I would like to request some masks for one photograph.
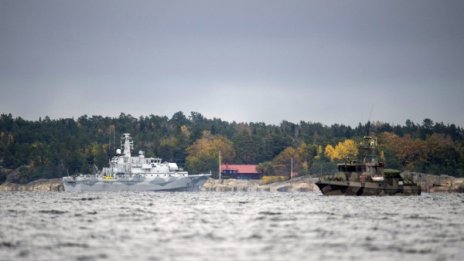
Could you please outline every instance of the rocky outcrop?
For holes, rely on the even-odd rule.
[[[318,178],[312,178],[305,176],[282,182],[273,183],[266,185],[262,185],[260,180],[245,180],[227,179],[220,181],[216,179],[208,179],[200,190],[204,191],[217,191],[221,192],[234,191],[259,191],[282,192],[302,192],[319,191],[318,187],[315,184]],[[464,193],[464,178],[457,178],[445,175],[435,175],[419,173],[406,173],[406,175],[410,175],[416,184],[420,184],[422,192],[433,193],[439,192],[456,193]]]
[[[62,179],[41,179],[25,184],[19,184],[7,182],[0,185],[0,191],[40,191],[46,192],[53,191],[64,191],[63,182],[62,184]]]
[[[202,191],[213,191],[224,192],[233,191],[254,192],[258,191],[281,192],[304,192],[319,191],[318,187],[314,183],[318,180],[313,178],[307,177],[299,177],[291,180],[262,185],[260,180],[246,180],[228,179],[222,180],[212,179],[208,179],[200,189]]]
[[[445,192],[454,193],[456,192],[460,193],[464,193],[464,178],[457,178],[446,175],[435,175],[420,173],[411,173],[413,177],[415,182],[421,186],[422,192],[428,192],[432,193],[437,192]]]

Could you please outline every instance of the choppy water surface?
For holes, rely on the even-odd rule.
[[[418,197],[328,197],[315,193],[134,193],[16,193],[0,193],[0,260],[320,260],[464,260],[464,194],[424,194]]]

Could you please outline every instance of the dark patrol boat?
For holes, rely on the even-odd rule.
[[[379,161],[378,152],[377,139],[367,135],[358,146],[359,154],[358,158],[359,162],[355,161],[346,161],[345,163],[337,164],[338,170],[337,174],[321,177],[316,183],[323,195],[342,195],[365,196],[411,195],[421,195],[421,187],[414,182],[411,176],[403,176],[398,170],[384,169],[384,163]]]

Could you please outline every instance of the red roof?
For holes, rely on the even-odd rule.
[[[221,172],[227,170],[233,170],[240,174],[257,174],[256,165],[252,165],[236,164],[222,164],[221,167]]]

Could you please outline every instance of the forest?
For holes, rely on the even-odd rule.
[[[464,132],[463,127],[425,119],[420,124],[407,120],[404,125],[395,125],[379,122],[360,123],[355,127],[337,124],[329,126],[319,123],[301,121],[297,123],[282,121],[279,126],[260,122],[254,123],[227,122],[217,118],[209,119],[196,111],[186,115],[182,112],[177,112],[172,117],[151,115],[137,118],[123,112],[117,118],[85,115],[78,118],[52,119],[45,117],[35,121],[27,120],[7,114],[0,115],[0,184],[7,180],[6,170],[16,170],[16,175],[9,177],[9,181],[23,183],[42,178],[54,178],[81,173],[91,173],[108,165],[109,160],[120,146],[120,137],[122,133],[131,133],[134,141],[135,153],[142,149],[147,157],[159,157],[167,161],[176,163],[191,173],[218,172],[218,155],[220,151],[223,162],[239,164],[259,164],[258,169],[269,175],[282,175],[290,172],[290,162],[293,161],[293,170],[299,175],[322,175],[334,172],[337,162],[343,161],[344,154],[355,154],[356,150],[349,150],[367,134],[377,136],[380,150],[380,156],[388,168],[392,168],[434,174],[444,174],[454,176],[464,176]]]

